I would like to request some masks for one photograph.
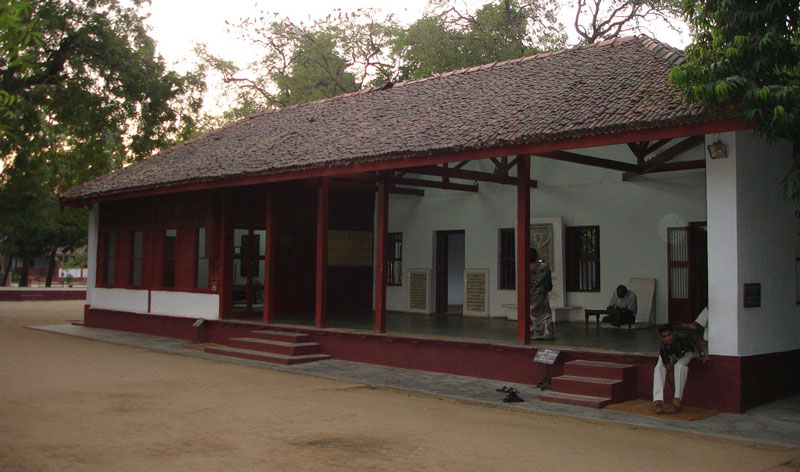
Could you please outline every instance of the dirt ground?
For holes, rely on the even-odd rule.
[[[155,352],[26,329],[25,325],[54,324],[82,318],[82,301],[71,302],[0,302],[0,470],[4,472],[29,471],[288,471],[351,470],[388,471],[598,471],[758,471],[799,470],[800,450],[548,415],[506,410],[294,374]]]

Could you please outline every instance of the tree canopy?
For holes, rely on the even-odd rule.
[[[198,71],[213,80],[215,76],[221,79],[227,109],[218,117],[203,116],[204,131],[263,109],[281,107],[333,96],[392,81],[413,80],[463,68],[564,48],[567,44],[567,33],[558,20],[560,0],[490,0],[473,11],[462,9],[455,0],[430,0],[427,13],[407,27],[400,26],[391,15],[382,15],[379,10],[361,9],[350,12],[335,10],[327,17],[308,24],[296,23],[275,13],[260,12],[230,25],[229,32],[259,47],[264,55],[243,68],[231,61],[211,53],[206,45],[200,44],[196,50],[199,61]],[[582,43],[591,43],[645,29],[650,20],[662,20],[670,25],[677,21],[679,0],[577,0],[574,27]]]
[[[194,127],[194,117],[200,109],[204,84],[199,76],[182,76],[170,70],[155,52],[155,44],[148,34],[134,2],[129,8],[116,0],[43,0],[37,1],[13,0],[0,6],[0,24],[13,26],[0,34],[0,89],[6,98],[0,124],[5,131],[0,136],[0,158],[3,164],[0,179],[0,250],[8,255],[33,256],[62,247],[79,246],[85,239],[85,215],[78,209],[59,210],[57,196],[59,192],[138,159],[189,135]],[[72,231],[73,225],[82,228],[79,233]]]
[[[738,111],[746,121],[754,123],[758,132],[769,139],[786,139],[793,143],[793,166],[784,181],[784,189],[786,197],[800,199],[800,39],[798,25],[800,14],[800,0],[686,0],[684,6],[686,15],[695,33],[693,42],[686,50],[686,63],[672,71],[670,79],[682,88],[685,97],[690,101],[703,103],[711,107],[726,107]]]

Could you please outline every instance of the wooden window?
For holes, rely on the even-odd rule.
[[[130,286],[142,286],[143,256],[143,231],[134,231],[131,233],[130,270]]]
[[[600,245],[599,226],[577,226],[573,227],[566,227],[565,253],[566,257],[566,290],[580,292],[595,292],[600,291]]]
[[[177,229],[168,229],[164,231],[163,258],[162,287],[175,287],[175,279],[176,269],[175,265],[176,259],[176,253]]]
[[[796,304],[800,304],[800,211],[795,213],[796,219],[796,233],[795,256],[796,280]]]
[[[514,228],[501,228],[499,235],[499,289],[515,290],[516,286],[515,279],[516,274],[515,255],[515,232]]]
[[[402,233],[389,233],[387,236],[388,241],[387,256],[388,267],[387,276],[387,285],[402,285]]]
[[[116,232],[109,232],[105,234],[103,252],[102,250],[103,260],[103,265],[102,263],[103,270],[102,283],[105,285],[113,285],[115,281],[116,258],[117,236]]]
[[[201,289],[207,289],[209,286],[209,262],[208,251],[207,232],[205,227],[196,228],[196,279],[195,287]]]

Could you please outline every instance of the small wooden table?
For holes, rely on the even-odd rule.
[[[592,315],[596,317],[596,329],[599,331],[601,321],[600,318],[601,315],[607,315],[608,311],[605,309],[585,309],[585,320],[586,330],[588,333],[589,325],[589,319]]]
[[[600,327],[601,321],[600,316],[609,314],[607,309],[585,309],[585,320],[587,333],[589,326],[589,316],[596,316],[596,323],[598,332]],[[618,327],[620,330],[622,324],[628,324],[628,331],[631,331],[632,327],[636,320],[626,323],[621,323]]]

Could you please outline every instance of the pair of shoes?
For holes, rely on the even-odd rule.
[[[523,402],[524,400],[518,395],[516,391],[511,391],[503,400],[503,402]]]
[[[665,412],[664,408],[663,403],[662,401],[654,401],[653,404],[653,412],[656,414],[664,414]]]
[[[682,407],[681,400],[680,398],[674,398],[672,402],[672,406],[671,413],[678,413],[682,411]]]

